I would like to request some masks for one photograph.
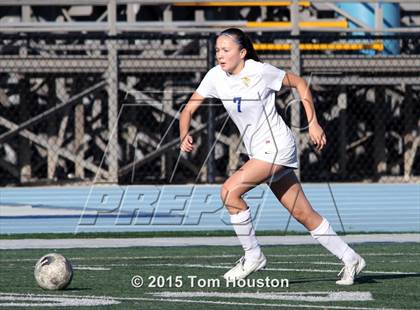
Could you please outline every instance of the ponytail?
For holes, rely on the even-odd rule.
[[[228,28],[220,33],[220,37],[222,35],[228,36],[235,40],[235,42],[239,45],[240,49],[245,49],[246,51],[245,60],[250,59],[254,60],[255,61],[260,62],[260,60],[253,46],[253,44],[250,38],[241,30],[237,28]]]

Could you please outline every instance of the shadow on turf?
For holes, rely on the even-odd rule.
[[[324,278],[307,278],[299,279],[289,280],[289,284],[305,283],[318,282],[336,281],[339,278],[328,278],[322,277]]]
[[[92,290],[92,288],[80,288],[76,287],[74,288],[66,288],[65,291],[85,291]]]
[[[387,275],[363,275],[359,277],[356,279],[357,283],[377,283],[376,279],[377,280],[387,280],[398,279],[414,277],[420,278],[420,273],[417,274],[407,274]]]
[[[416,274],[408,274],[386,275],[364,275],[360,276],[355,279],[355,284],[372,283],[378,283],[377,280],[386,280],[399,279],[413,277],[420,277],[420,273]],[[290,280],[290,284],[304,283],[319,282],[324,282],[335,281],[339,279],[337,278],[328,278],[322,277],[324,278],[313,278],[307,279],[309,278]]]

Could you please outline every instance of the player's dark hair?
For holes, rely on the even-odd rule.
[[[253,44],[251,40],[241,29],[235,28],[228,28],[220,33],[220,35],[224,35],[228,36],[233,37],[238,45],[239,45],[240,49],[245,49],[246,51],[245,60],[250,59],[260,62],[260,60],[253,46]]]

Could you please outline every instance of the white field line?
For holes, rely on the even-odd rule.
[[[113,298],[103,297],[98,298],[94,296],[85,296],[73,298],[69,298],[68,296],[55,295],[29,294],[1,293],[0,291],[0,307],[20,307],[18,308],[27,307],[51,307],[58,308],[56,307],[77,306],[103,306],[116,304],[120,304],[121,302]]]
[[[81,260],[124,260],[157,259],[182,259],[205,258],[239,258],[240,254],[225,254],[223,255],[191,255],[193,256],[185,255],[161,256],[123,256],[85,257],[72,257],[68,258],[72,261]],[[330,254],[270,254],[266,256],[273,257],[334,257]],[[420,260],[420,253],[415,253],[362,253],[363,256],[419,256]],[[23,258],[21,259],[0,259],[0,262],[9,262],[32,261],[39,259],[37,258]]]
[[[403,309],[391,308],[375,308],[371,307],[337,306],[317,305],[309,304],[281,304],[261,303],[239,302],[223,301],[201,300],[179,299],[155,298],[148,298],[136,297],[130,298],[106,296],[89,296],[67,295],[46,295],[37,294],[39,295],[32,294],[0,293],[0,296],[16,296],[14,297],[23,296],[46,297],[58,298],[59,297],[72,299],[77,298],[78,299],[89,298],[98,300],[119,301],[150,301],[155,302],[178,303],[205,304],[240,306],[253,306],[256,308],[266,307],[277,308],[288,308],[290,309],[295,308],[300,309],[304,308],[329,309],[344,309],[367,310],[401,310]],[[39,303],[34,305],[39,306]],[[0,304],[1,307],[4,304]]]
[[[225,269],[231,266],[233,264],[230,262],[228,263],[220,263],[217,265],[188,264],[161,263],[151,264],[142,264],[143,267],[157,267],[162,266],[169,267],[174,266],[178,267],[197,268],[220,269]],[[74,270],[106,271],[111,270],[110,266],[111,267],[127,267],[131,264],[112,264],[102,265],[82,266],[73,265]],[[339,270],[323,269],[302,269],[280,268],[266,268],[263,270],[272,271],[286,271],[309,272],[328,272],[335,273]],[[292,262],[288,261],[270,261],[270,264],[306,264],[323,265],[342,266],[342,263],[328,262],[314,262],[296,261]],[[420,273],[416,272],[388,271],[369,271],[367,270],[362,273],[373,274],[383,274],[406,275],[420,275]],[[405,263],[408,261],[394,261],[394,263]],[[417,263],[420,261],[410,261],[409,262]],[[388,263],[391,261],[381,261],[384,263]]]
[[[225,237],[179,237],[157,238],[150,237],[148,238],[86,238],[80,239],[76,238],[62,239],[0,239],[0,249],[6,249],[53,248],[57,249],[70,248],[113,248],[148,247],[177,247],[196,246],[200,245],[205,246],[240,246],[238,238],[230,235]],[[409,242],[420,243],[420,233],[408,233],[406,234],[395,234],[351,235],[343,236],[344,240],[350,243],[385,242],[402,243]],[[319,243],[308,235],[300,235],[296,236],[260,236],[259,240],[262,245],[278,245],[317,244]]]
[[[237,292],[233,293],[215,292],[180,292],[166,291],[164,292],[157,292],[145,293],[157,297],[172,298],[170,297],[183,298],[191,298],[214,297],[231,299],[233,298],[244,299],[274,300],[279,301],[281,300],[311,302],[326,302],[349,301],[370,301],[374,300],[370,292],[362,292],[358,291],[350,292],[280,292],[257,293],[253,292]]]
[[[83,266],[73,265],[73,269],[78,270],[95,270],[99,271],[106,270],[111,270],[111,267],[127,267],[132,266],[132,264],[124,263],[112,263],[105,265],[99,265]],[[275,264],[291,264],[289,265],[306,264],[321,265],[342,266],[342,263],[328,262],[316,261],[318,262],[302,261],[270,261],[269,263],[270,265]],[[178,264],[162,263],[158,263],[156,264],[142,264],[142,266],[169,266],[176,265]],[[379,261],[385,263],[408,263],[419,263],[419,261]],[[232,262],[227,263],[220,263],[216,266],[214,268],[227,268],[231,266]],[[389,273],[389,271],[363,271],[369,273]],[[178,266],[195,267],[201,267],[201,265],[192,264],[191,266],[183,265]],[[399,271],[399,272],[395,274],[416,274],[418,273],[403,272]],[[281,270],[278,268],[265,268],[265,270]],[[331,270],[321,270],[328,272],[334,272]],[[209,265],[205,266],[209,268],[213,268]],[[12,266],[16,264],[10,264],[7,266]],[[298,269],[304,271],[307,270],[300,269]],[[376,260],[375,263],[379,263]],[[281,269],[285,271],[287,269]],[[314,268],[310,270],[315,270]]]
[[[78,265],[72,267],[74,268],[72,269],[77,270],[81,270],[98,271],[107,271],[111,270],[111,268],[103,266],[76,266]]]
[[[286,264],[295,265],[302,264],[325,265],[337,266],[341,266],[344,264],[337,262],[315,261],[274,261],[270,260],[269,263],[271,265],[280,264],[278,265]],[[110,266],[111,267],[128,267],[133,265],[129,263],[112,263],[104,265],[93,265],[90,267],[85,267],[81,266],[73,265],[73,269],[86,270],[111,270]],[[377,261],[373,262],[376,263],[420,263],[420,260],[409,260],[403,261],[393,260],[389,261],[385,260]],[[225,263],[219,263],[220,266],[224,266],[228,267],[232,265],[232,262],[227,262]],[[8,262],[7,266],[16,266],[17,264]],[[36,261],[34,259],[30,261]]]
[[[337,262],[317,261],[307,261],[309,262],[303,261],[270,261],[270,264],[305,264],[324,265],[342,265],[344,264]],[[375,264],[380,263],[419,263],[420,265],[420,259],[418,260],[375,260],[374,262]]]
[[[294,264],[292,265],[300,264],[304,264],[323,265],[333,265],[342,266],[343,264],[338,262],[334,262],[318,261],[271,261],[270,259],[269,263],[270,265],[273,264]],[[219,265],[228,266],[232,265],[232,262],[228,263],[219,263]]]
[[[269,261],[269,264],[280,264],[278,265],[285,264],[290,264],[292,265],[301,264],[326,265],[339,266],[343,266],[343,264],[334,262],[318,261]],[[126,267],[131,266],[131,264],[123,263],[118,264],[112,263],[113,264],[101,265],[92,265],[92,268],[97,268],[118,267]],[[420,261],[417,261],[414,260],[410,261],[375,261],[375,263],[420,263]],[[224,263],[219,263],[220,266],[227,266],[227,267],[232,265],[232,262],[226,263],[228,262]],[[76,267],[77,269],[77,264]],[[144,266],[146,265],[141,265]]]
[[[141,266],[146,267],[156,267],[160,266],[175,267],[198,268],[219,269],[226,269],[227,267],[223,265],[213,265],[191,264],[179,264],[163,263],[161,264],[146,264]],[[264,268],[264,270],[271,271],[284,271],[307,272],[315,272],[319,273],[326,272],[336,273],[338,270],[324,269],[305,269],[283,268]],[[363,271],[363,273],[374,274],[383,274],[404,275],[420,275],[420,273],[414,272],[387,271]]]
[[[341,309],[364,310],[406,310],[408,309],[388,308],[377,308],[361,307],[357,307],[349,306],[351,307],[339,306],[331,306],[317,305],[309,304],[311,305],[301,304],[274,304],[260,303],[238,302],[226,302],[222,301],[200,300],[179,299],[149,298],[123,298],[125,299],[118,298],[118,300],[136,300],[168,302],[182,303],[205,304],[232,305],[230,306],[253,306],[257,309],[262,307],[283,308],[289,308],[287,309],[295,308],[300,309],[304,308],[308,308],[313,309],[313,308],[322,309]]]
[[[117,267],[130,266],[127,264],[110,264],[105,266],[103,265],[82,266],[72,264],[72,269],[75,270],[79,270],[98,271],[109,271],[113,269],[109,267]],[[23,266],[25,267],[19,266],[18,265],[19,269],[33,269],[33,266]],[[17,264],[9,264],[6,266],[11,267],[17,266]]]

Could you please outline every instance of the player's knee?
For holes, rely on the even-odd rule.
[[[221,199],[227,207],[228,204],[229,205],[233,205],[235,201],[239,198],[235,194],[233,190],[227,183],[223,184],[220,191],[220,195]]]
[[[308,212],[307,210],[298,208],[298,209],[293,210],[292,216],[300,223],[305,224],[309,216]]]
[[[220,197],[222,201],[224,201],[228,193],[228,189],[226,188],[224,184],[223,184],[220,190]]]

